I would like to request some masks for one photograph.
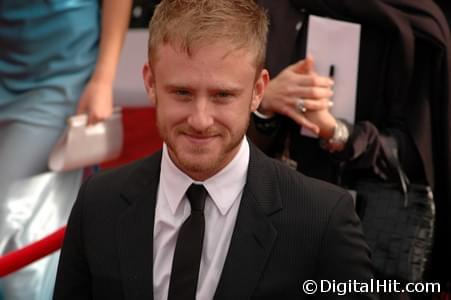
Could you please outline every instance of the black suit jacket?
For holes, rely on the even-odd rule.
[[[245,186],[229,250],[214,299],[303,299],[302,284],[307,279],[317,280],[324,279],[343,281],[354,279],[358,281],[368,281],[373,277],[368,248],[365,243],[358,218],[354,212],[352,200],[348,193],[334,186],[302,175],[265,156],[252,144],[247,182]],[[153,236],[154,216],[160,169],[161,151],[147,159],[93,176],[83,184],[69,221],[59,264],[55,290],[55,299],[133,299],[138,300],[153,299]],[[370,299],[375,296],[360,294],[355,299]],[[324,300],[326,295],[319,295]]]

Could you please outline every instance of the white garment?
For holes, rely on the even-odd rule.
[[[155,215],[154,232],[153,265],[153,276],[154,300],[167,300],[173,257],[179,229],[183,223],[189,216],[191,212],[190,205],[185,193],[189,186],[193,183],[203,184],[208,192],[204,210],[205,218],[205,230],[197,290],[196,299],[201,300],[213,299],[222,271],[229,247],[247,175],[249,160],[249,145],[245,137],[238,152],[231,162],[218,173],[203,182],[196,182],[176,167],[168,155],[167,146],[163,144],[163,151]]]
[[[44,236],[36,236],[36,233],[46,232],[38,225],[54,226],[48,233],[57,229],[65,223],[79,188],[81,177],[81,171],[76,181],[68,178],[68,183],[60,186],[56,183],[62,183],[58,180],[49,179],[45,186],[41,185],[34,189],[25,185],[17,189],[10,188],[16,181],[19,187],[22,180],[31,182],[35,180],[33,176],[47,172],[47,164],[48,156],[54,144],[63,130],[65,123],[61,121],[61,126],[47,126],[35,123],[30,123],[14,120],[0,120],[0,256],[6,252],[16,250]],[[10,275],[0,279],[0,299],[9,300],[50,300],[53,290],[59,254],[53,254],[34,263]],[[41,219],[38,212],[52,214],[59,217],[57,225],[47,218]],[[52,206],[45,196],[58,198],[60,206]],[[12,228],[9,219],[19,217],[21,222],[16,222],[17,227]],[[40,194],[36,191],[46,186],[49,195]],[[58,209],[67,209],[67,214],[61,215],[55,214]],[[15,198],[10,197],[8,193],[10,189],[15,193]],[[71,192],[75,192],[74,199],[70,198]],[[61,174],[60,178],[68,177]]]

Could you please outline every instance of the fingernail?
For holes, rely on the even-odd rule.
[[[335,104],[331,101],[329,101],[328,104],[329,108],[333,106]]]

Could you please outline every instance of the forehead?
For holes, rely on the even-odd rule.
[[[229,78],[234,77],[238,80],[243,80],[249,76],[254,77],[256,71],[255,60],[256,52],[246,48],[237,49],[224,42],[216,42],[211,44],[201,44],[191,48],[189,52],[166,43],[158,47],[150,61],[155,77],[169,77],[173,78],[178,77],[188,79],[198,77],[203,78],[203,80]]]
[[[243,61],[250,59],[253,63],[256,61],[258,52],[257,49],[249,44],[239,46],[227,41],[211,38],[213,39],[203,40],[188,44],[176,41],[168,42],[163,42],[149,51],[149,62],[154,65],[163,57],[164,58],[170,56],[172,57],[196,59],[203,56],[210,58],[215,58],[218,60],[225,59],[230,56],[232,57],[237,56],[242,57]]]

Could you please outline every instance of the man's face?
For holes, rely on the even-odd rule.
[[[201,181],[213,176],[231,161],[239,149],[240,144],[247,129],[251,112],[257,108],[262,98],[264,90],[269,80],[268,72],[264,70],[256,77],[256,70],[253,52],[246,49],[234,50],[225,42],[219,42],[196,48],[192,52],[191,56],[166,44],[159,47],[152,62],[152,66],[145,65],[143,71],[144,80],[149,97],[154,101],[156,107],[157,125],[161,136],[168,146],[168,151],[172,160],[178,167],[192,178]]]

